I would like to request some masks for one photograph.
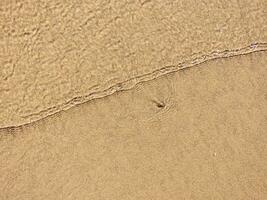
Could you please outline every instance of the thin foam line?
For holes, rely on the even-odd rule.
[[[241,48],[231,50],[217,51],[213,51],[212,53],[205,55],[186,61],[176,64],[178,65],[173,65],[165,66],[152,72],[133,77],[125,81],[117,83],[103,90],[96,92],[90,92],[86,95],[81,96],[77,96],[73,98],[65,103],[60,105],[56,105],[47,109],[41,111],[37,113],[33,113],[29,115],[21,116],[28,122],[10,126],[1,127],[0,130],[7,129],[16,129],[22,126],[30,124],[41,120],[62,111],[67,110],[77,105],[88,102],[88,101],[101,98],[112,95],[116,92],[128,90],[133,89],[137,84],[153,80],[164,75],[175,72],[185,69],[193,67],[212,60],[232,57],[239,56],[261,51],[267,51],[267,43],[253,43],[248,46]]]

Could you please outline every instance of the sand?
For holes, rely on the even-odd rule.
[[[89,100],[109,95],[116,91],[125,89],[134,86],[137,82],[154,79],[159,69],[164,74],[210,58],[243,53],[260,49],[267,49],[267,16],[266,12],[267,6],[266,0],[244,0],[240,1],[232,0],[222,1],[207,0],[199,2],[192,0],[174,0],[140,1],[136,0],[112,1],[83,1],[49,0],[44,1],[30,0],[2,1],[0,5],[0,66],[0,90],[1,94],[0,103],[0,127],[16,126],[33,122],[60,111]]]
[[[181,70],[138,85],[131,90],[116,93],[107,97],[90,101],[31,124],[13,129],[1,130],[0,149],[0,199],[36,199],[94,199],[98,200],[107,199],[117,200],[126,199],[145,199],[162,200],[191,199],[221,199],[264,200],[267,196],[267,95],[266,91],[267,85],[267,52],[259,52],[242,56],[220,59],[204,63],[199,66]]]
[[[99,200],[175,200],[179,199],[200,200],[267,200],[267,34],[267,2],[263,0],[222,1],[216,0],[195,1],[191,0],[125,0],[121,1],[27,0],[1,0],[0,5],[0,200],[78,200],[82,199]]]

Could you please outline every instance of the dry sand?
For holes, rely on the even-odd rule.
[[[267,40],[267,0],[222,1],[216,0],[195,1],[191,0],[161,0],[85,1],[63,0],[1,0],[0,5],[0,200],[70,200],[84,199],[97,200],[175,200],[179,199],[200,200],[267,200]]]
[[[267,197],[267,81],[267,52],[259,52],[242,56],[211,61],[196,67],[185,69],[136,86],[133,90],[120,92],[110,96],[85,103],[42,120],[16,129],[6,129],[1,131],[0,148],[0,199],[10,200],[45,199],[80,199],[101,200],[105,199],[118,200],[126,199],[137,200],[143,199],[164,200],[188,199],[263,200]]]

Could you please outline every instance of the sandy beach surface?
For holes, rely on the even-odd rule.
[[[159,200],[267,200],[267,75],[267,0],[227,0],[161,0],[84,1],[66,0],[2,0],[0,4],[0,200]]]
[[[267,0],[249,0],[235,1],[207,0],[197,2],[193,0],[172,0],[142,1],[134,0],[112,1],[90,1],[58,0],[39,1],[35,0],[18,0],[10,1],[6,0],[0,3],[0,72],[0,127],[18,126],[24,124],[30,123],[89,100],[109,95],[117,91],[134,87],[137,82],[154,79],[160,69],[162,75],[215,57],[221,57],[234,54],[243,54],[249,51],[256,51],[260,49],[267,49],[267,12]]]
[[[244,200],[257,199],[266,200],[267,192],[267,125],[266,121],[267,113],[267,67],[267,55],[264,51],[247,55],[211,61],[200,66],[187,69],[138,85],[132,90],[120,92],[110,96],[79,105],[37,122],[14,129],[2,130],[0,142],[0,199],[94,199],[98,200],[107,199],[153,199],[157,200],[196,199],[240,199]]]

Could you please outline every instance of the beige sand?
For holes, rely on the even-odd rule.
[[[0,200],[84,200],[174,200],[181,199],[203,200],[267,200],[267,38],[267,0],[199,0],[102,0],[92,1],[56,0],[0,0]]]
[[[37,122],[14,129],[1,130],[0,147],[0,199],[9,200],[43,199],[56,200],[60,199],[121,200],[132,199],[175,200],[179,199],[228,200],[265,200],[267,196],[267,70],[267,52],[260,52],[242,56],[215,60],[187,69],[138,85],[132,90],[120,92],[110,96],[85,103]]]
[[[0,0],[0,94],[0,127],[15,126],[35,121],[59,111],[88,100],[108,95],[116,91],[132,87],[138,82],[156,78],[159,68],[161,74],[176,70],[214,57],[243,53],[260,49],[267,49],[267,13],[267,0],[244,0],[240,1],[232,0],[206,0],[202,1],[186,0],[126,0],[108,1],[104,0],[96,1],[52,0]],[[259,48],[255,43],[261,44]]]

